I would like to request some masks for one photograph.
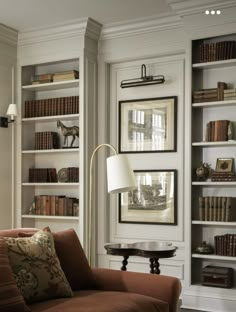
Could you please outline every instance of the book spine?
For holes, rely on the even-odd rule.
[[[218,197],[217,212],[217,220],[215,221],[220,221],[221,217],[221,213],[222,201],[222,197]]]
[[[213,221],[217,221],[217,200],[218,200],[216,196],[214,196],[213,199]]]
[[[232,199],[231,197],[227,197],[226,204],[226,209],[225,220],[226,222],[230,222],[231,220],[231,205]]]
[[[221,220],[219,221],[225,221],[226,213],[226,204],[227,198],[226,197],[222,197],[222,201],[221,216]]]
[[[209,209],[209,197],[204,197],[205,201],[204,210],[204,221],[208,221]]]

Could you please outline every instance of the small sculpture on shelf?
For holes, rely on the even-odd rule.
[[[195,252],[201,254],[213,254],[214,252],[214,248],[210,245],[205,242],[207,241],[203,241],[200,245],[195,248]]]
[[[201,162],[199,167],[196,168],[195,172],[197,181],[205,181],[209,178],[211,171],[210,165],[207,163],[205,163]]]
[[[77,136],[79,139],[79,127],[75,126],[65,126],[59,119],[57,122],[57,128],[61,128],[61,132],[64,137],[64,148],[67,148],[68,146],[68,136],[72,136],[73,137],[71,143],[70,142],[70,147],[73,147],[73,144]]]

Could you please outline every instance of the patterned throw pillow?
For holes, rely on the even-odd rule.
[[[7,248],[5,243],[3,239],[0,239],[0,311],[9,312],[26,312],[30,310],[26,305],[22,296],[18,288],[17,287],[9,261]]]
[[[53,236],[50,232],[39,231],[29,238],[16,238],[4,237],[8,250],[9,259],[17,285],[21,292],[25,300],[29,303],[46,300],[51,298],[66,297],[72,297],[73,293],[62,269],[55,251]]]

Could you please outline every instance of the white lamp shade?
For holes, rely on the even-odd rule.
[[[128,191],[136,188],[136,182],[133,170],[132,170],[128,159],[126,155],[117,154],[117,155],[112,156],[107,158],[107,182],[108,192],[111,193],[117,193],[126,192]]]
[[[17,109],[17,105],[15,104],[9,104],[8,109],[6,115],[13,117],[13,118],[18,115]]]

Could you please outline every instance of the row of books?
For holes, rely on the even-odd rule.
[[[46,195],[36,195],[32,204],[29,209],[29,214],[32,215],[39,215],[60,216],[78,216],[79,214],[79,201],[77,198],[73,198],[64,196]]]
[[[216,255],[227,256],[236,256],[236,234],[226,234],[224,235],[217,235],[214,237],[215,247],[215,253]]]
[[[236,88],[234,88],[230,89],[224,90],[224,100],[236,100]]]
[[[32,183],[45,183],[66,182],[79,182],[79,168],[77,167],[70,167],[66,168],[63,168],[58,171],[58,176],[57,173],[56,168],[29,168],[29,182]]]
[[[224,99],[224,90],[227,89],[227,84],[224,82],[217,82],[217,88],[202,89],[193,91],[192,97],[193,103],[209,102],[216,101],[223,101]]]
[[[48,116],[64,115],[71,114],[75,114],[79,113],[79,96],[68,96],[70,97],[48,98],[50,99],[29,100],[25,101],[24,106],[24,114],[25,118],[39,117]]]
[[[48,131],[44,131],[46,132],[35,132],[35,142],[34,146],[35,150],[56,149],[59,149],[60,147],[60,143],[59,134],[56,132]]]
[[[53,73],[43,74],[37,74],[32,76],[31,79],[31,83],[32,85],[39,84],[54,82],[61,81],[65,81],[70,80],[79,79],[79,72],[76,70],[71,70],[69,71],[60,72],[56,73],[52,74]]]
[[[199,45],[200,53],[199,52],[200,56],[199,62],[210,62],[214,61],[225,60],[235,58],[235,41],[222,41],[220,42],[208,43]]]
[[[211,121],[207,123],[206,127],[206,131],[205,138],[206,142],[226,141],[227,141],[230,139],[232,139],[232,123],[228,120],[214,120],[216,121]]]
[[[29,168],[29,182],[32,183],[53,183],[57,182],[57,175],[56,168]]]
[[[233,198],[231,197],[205,196],[207,197],[199,197],[199,219],[202,221],[219,221],[228,222],[232,221],[232,206]]]

